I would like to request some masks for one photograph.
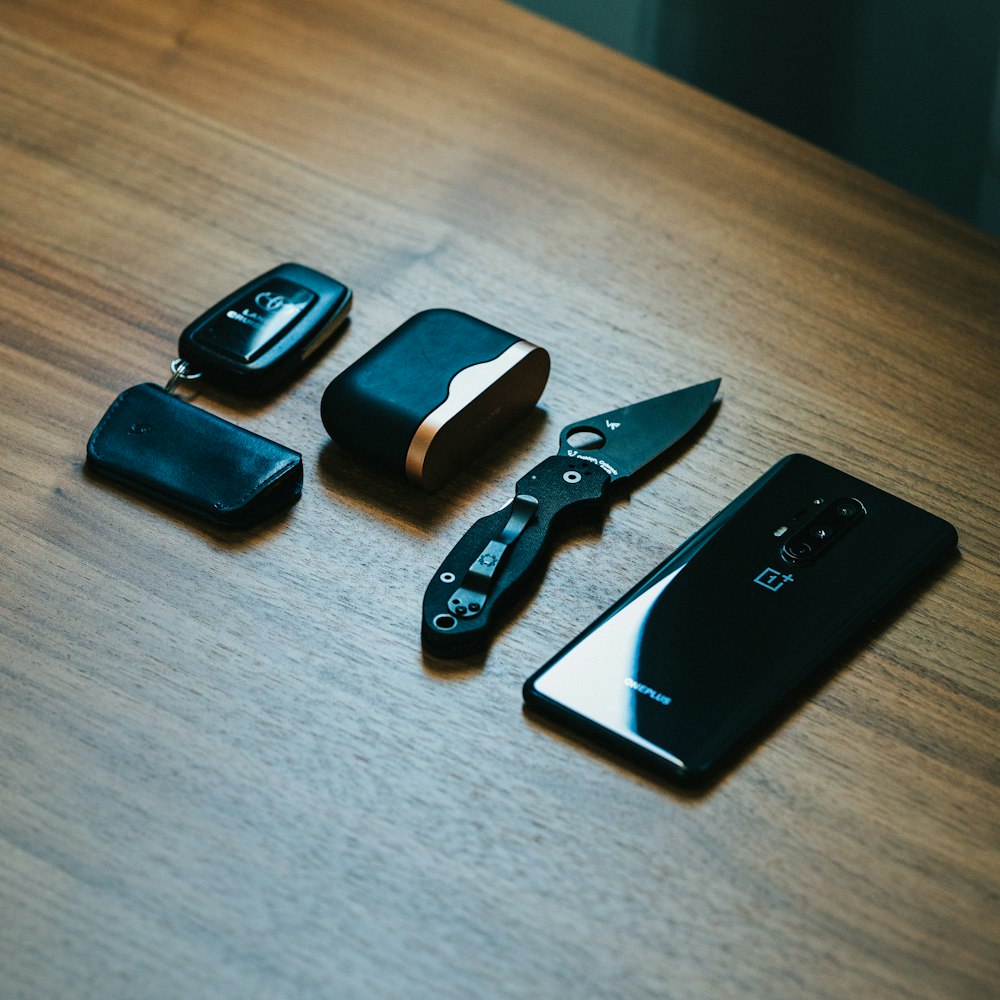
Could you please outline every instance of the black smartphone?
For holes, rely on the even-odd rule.
[[[850,639],[926,569],[958,543],[955,529],[943,519],[804,454],[782,459],[524,683],[526,704],[683,781],[706,781],[734,751]]]

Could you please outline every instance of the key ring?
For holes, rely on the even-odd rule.
[[[164,391],[168,393],[172,393],[181,380],[195,380],[201,377],[203,373],[197,370],[193,370],[189,362],[181,358],[176,358],[171,363],[171,370],[172,374],[164,386]]]

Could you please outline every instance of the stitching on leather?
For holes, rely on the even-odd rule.
[[[111,405],[93,433],[91,437],[91,447],[96,457],[101,458],[102,456],[98,449],[98,440],[102,435],[106,425],[114,412],[124,401],[126,396],[133,391],[129,389],[120,394],[113,404]]]

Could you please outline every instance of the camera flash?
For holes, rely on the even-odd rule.
[[[787,526],[782,526],[773,532],[773,537],[780,537],[786,533],[788,529]]]

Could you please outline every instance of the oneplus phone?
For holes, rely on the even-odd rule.
[[[527,705],[659,768],[673,778],[693,782],[709,778],[747,738],[824,665],[829,658],[929,566],[958,543],[955,529],[942,519],[847,474],[802,454],[785,457],[524,683]]]

